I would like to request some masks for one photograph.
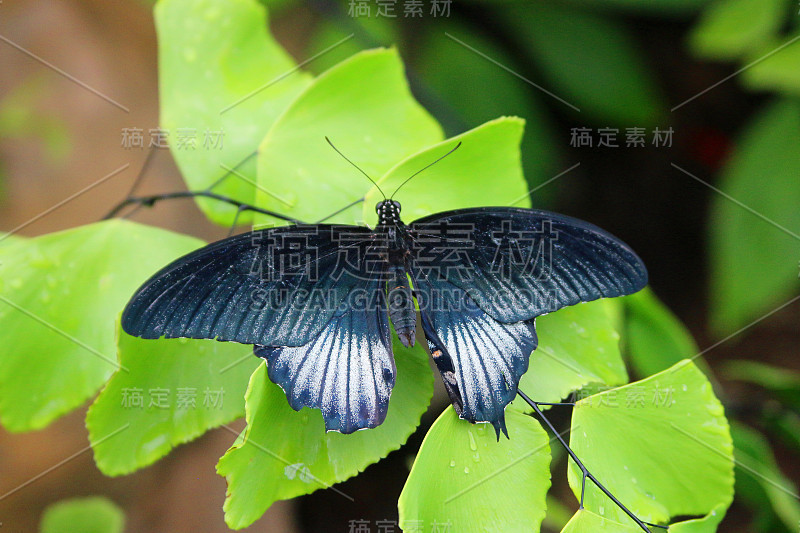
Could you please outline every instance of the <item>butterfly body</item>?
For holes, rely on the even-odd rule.
[[[381,235],[385,246],[385,251],[381,254],[387,266],[386,287],[389,316],[396,333],[404,346],[409,347],[415,345],[416,335],[416,312],[413,300],[413,294],[408,277],[409,262],[411,255],[411,239],[407,229],[400,217],[401,207],[399,203],[391,200],[384,200],[376,205],[376,212],[379,217],[379,222],[376,228],[376,234]]]
[[[310,407],[321,410],[327,429],[347,433],[380,425],[385,418],[396,372],[392,350],[390,322],[403,345],[412,346],[416,340],[418,307],[426,343],[457,413],[467,421],[492,423],[498,433],[505,432],[504,409],[515,398],[520,377],[528,370],[528,360],[538,341],[534,325],[535,317],[575,303],[636,292],[647,283],[647,273],[640,259],[623,242],[591,224],[554,213],[522,208],[472,208],[434,214],[406,225],[400,218],[400,203],[386,199],[377,205],[378,223],[375,228],[340,225],[291,225],[256,231],[215,242],[173,262],[152,277],[136,292],[123,313],[122,327],[129,334],[145,338],[172,337],[207,338],[254,345],[254,353],[267,361],[269,379],[282,387],[292,408]]]

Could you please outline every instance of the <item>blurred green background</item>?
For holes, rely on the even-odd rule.
[[[742,468],[737,468],[737,496],[720,531],[796,532],[800,519],[797,497],[777,488],[800,478],[800,326],[800,62],[799,6],[792,0],[664,0],[646,3],[629,0],[443,2],[421,1],[421,16],[406,16],[408,0],[395,2],[395,17],[386,16],[376,1],[269,1],[271,31],[299,64],[316,75],[362,48],[397,45],[415,95],[452,136],[503,114],[526,118],[523,161],[534,205],[586,219],[623,238],[643,257],[650,271],[652,289],[684,322],[718,382],[717,393],[725,404]],[[125,196],[148,150],[123,146],[124,130],[159,128],[155,30],[150,2],[58,1],[0,3],[0,228],[11,231],[127,162],[131,168],[20,230],[30,236],[96,221]],[[230,434],[216,430],[145,470],[113,481],[100,475],[88,451],[0,501],[0,522],[11,531],[35,531],[46,506],[65,497],[104,493],[121,506],[127,517],[126,531],[225,531],[221,506],[225,484],[212,467],[230,443]],[[330,490],[276,505],[248,531],[345,532],[354,516],[372,521],[396,517],[396,505],[411,459],[437,410],[432,409],[408,444],[342,487],[357,503],[349,503]],[[11,436],[0,429],[0,496],[87,446],[81,410],[38,432]],[[177,203],[137,215],[137,220],[212,240],[224,236],[227,230],[210,225],[192,203]],[[168,151],[158,150],[140,188],[145,194],[185,188]],[[576,505],[565,483],[556,484],[551,507],[569,516]],[[128,110],[102,100],[69,77],[97,89]],[[544,525],[557,532],[561,524],[556,511]],[[563,481],[564,457],[553,464]],[[351,34],[352,38],[321,55],[314,57]]]

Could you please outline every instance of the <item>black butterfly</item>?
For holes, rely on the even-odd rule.
[[[295,411],[305,406],[321,410],[327,429],[347,433],[380,425],[385,418],[396,372],[393,358],[390,322],[404,346],[415,344],[417,302],[426,341],[458,416],[472,422],[488,422],[507,435],[503,410],[516,396],[518,383],[537,344],[534,318],[571,304],[635,293],[647,284],[647,272],[640,258],[623,242],[592,224],[558,214],[524,208],[490,207],[454,210],[428,216],[407,225],[400,220],[400,203],[386,198],[376,205],[379,222],[376,227],[319,224],[283,226],[237,235],[208,245],[173,262],[152,277],[136,292],[123,313],[122,328],[129,334],[143,338],[186,337],[253,344],[255,354],[267,361],[269,378],[282,387]]]

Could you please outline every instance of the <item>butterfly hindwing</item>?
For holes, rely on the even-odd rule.
[[[413,255],[416,266],[431,276],[447,280],[464,290],[489,314],[502,322],[511,323],[530,319],[563,307],[604,297],[612,297],[635,293],[647,284],[647,272],[640,258],[622,241],[592,224],[559,214],[530,209],[493,207],[468,209],[435,214],[413,222],[408,226],[414,245]]]
[[[218,241],[176,260],[156,274],[137,291],[123,312],[122,327],[129,334],[144,338],[174,337],[206,338],[250,344],[296,346],[305,344],[329,322],[339,305],[368,274],[366,263],[348,262],[348,255],[365,257],[372,233],[367,227],[319,225],[280,227],[246,233]]]
[[[317,336],[303,346],[285,347],[254,346],[254,353],[267,361],[269,378],[282,387],[292,408],[299,411],[303,406],[321,410],[327,430],[351,433],[359,429],[376,427],[383,422],[386,416],[390,394],[395,382],[396,370],[392,352],[390,332],[383,284],[380,280],[366,281],[355,290],[364,294],[359,302],[343,304]]]
[[[474,422],[491,422],[498,434],[505,431],[504,408],[515,398],[520,377],[527,371],[530,353],[536,348],[537,338],[532,320],[508,324],[499,322],[485,312],[462,290],[446,281],[426,278],[421,274],[414,278],[418,296],[423,328],[435,363],[441,374],[452,403],[461,418]]]

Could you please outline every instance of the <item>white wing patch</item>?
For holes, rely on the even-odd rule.
[[[338,311],[318,335],[307,344],[297,347],[272,347],[256,345],[253,352],[267,361],[269,378],[282,387],[292,408],[299,411],[303,406],[321,410],[327,431],[350,433],[360,429],[377,427],[385,420],[392,388],[395,384],[396,370],[391,347],[391,340],[385,301],[380,285],[373,284],[377,310],[368,305],[365,309],[348,308]]]
[[[419,279],[416,284],[423,299],[420,304],[423,326],[431,351],[438,355],[433,359],[441,373],[452,402],[461,418],[474,422],[491,422],[498,434],[505,431],[504,408],[515,398],[520,377],[527,371],[530,354],[537,347],[537,338],[532,320],[507,324],[499,322],[487,314],[463,291],[446,282]],[[447,386],[454,378],[456,386]]]

